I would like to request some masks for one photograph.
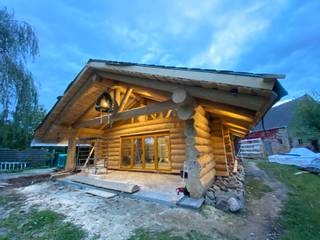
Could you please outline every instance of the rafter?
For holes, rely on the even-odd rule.
[[[133,90],[132,88],[127,88],[125,93],[122,99],[120,104],[119,109],[118,111],[121,112],[124,110],[130,96]]]
[[[154,113],[161,112],[170,109],[172,109],[177,105],[170,100],[164,102],[149,104],[149,105],[133,109],[122,112],[119,112],[112,116],[112,121],[115,121],[127,119],[134,117],[136,117],[142,115],[148,115]],[[95,118],[88,120],[80,122],[74,125],[74,128],[79,128],[97,126],[101,125],[101,117],[97,117],[99,118]],[[107,120],[107,116],[105,115],[103,116],[102,117],[102,122],[106,122]]]

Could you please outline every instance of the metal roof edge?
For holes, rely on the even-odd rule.
[[[179,67],[162,65],[148,64],[138,63],[119,61],[106,60],[98,59],[89,59],[87,63],[97,62],[101,63],[105,63],[106,65],[119,66],[136,66],[147,67],[158,68],[169,69],[185,71],[204,72],[220,74],[226,74],[239,76],[243,76],[256,77],[268,79],[281,79],[285,78],[285,74],[280,74],[264,73],[258,74],[260,73],[255,73],[236,71],[225,70],[221,70],[202,68]]]

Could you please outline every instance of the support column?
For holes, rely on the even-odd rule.
[[[185,120],[185,126],[184,131],[186,147],[186,155],[187,159],[185,162],[185,166],[188,173],[188,177],[186,180],[186,185],[191,197],[198,198],[202,197],[209,186],[213,183],[215,176],[215,162],[213,158],[210,136],[210,128],[208,124],[208,121],[205,110],[199,105],[197,105],[195,100],[190,97],[184,89],[177,89],[173,92],[172,101],[177,105],[176,109],[178,117],[182,120]]]
[[[188,177],[186,180],[186,186],[189,192],[191,197],[198,198],[202,197],[203,192],[200,179],[200,175],[201,167],[198,161],[197,160],[200,155],[199,151],[196,148],[194,142],[195,135],[194,132],[195,132],[194,127],[194,119],[190,119],[185,121],[185,127],[184,131],[186,146],[187,147],[186,152],[186,158],[187,160],[185,162],[186,168],[188,172]]]
[[[65,168],[65,170],[70,171],[71,171],[75,170],[76,166],[76,134],[74,131],[70,130],[69,133],[68,143],[67,158]]]

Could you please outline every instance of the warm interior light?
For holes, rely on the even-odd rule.
[[[110,93],[105,92],[99,96],[96,102],[95,109],[100,112],[107,112],[109,113],[113,111],[112,106],[113,106],[113,102],[112,97],[108,94]]]
[[[101,98],[100,106],[104,108],[109,108],[110,106],[108,101],[104,98],[102,100]]]
[[[222,115],[229,117],[230,117],[241,120],[248,122],[253,122],[253,119],[251,118],[240,114],[234,113],[228,111],[217,109],[213,109],[215,110],[210,110],[210,112]]]

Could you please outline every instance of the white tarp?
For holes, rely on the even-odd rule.
[[[301,167],[305,167],[311,165],[320,168],[320,153],[315,153],[310,150],[306,148],[292,148],[290,152],[286,154],[278,154],[269,156],[269,161],[272,162],[289,165],[295,165]]]

